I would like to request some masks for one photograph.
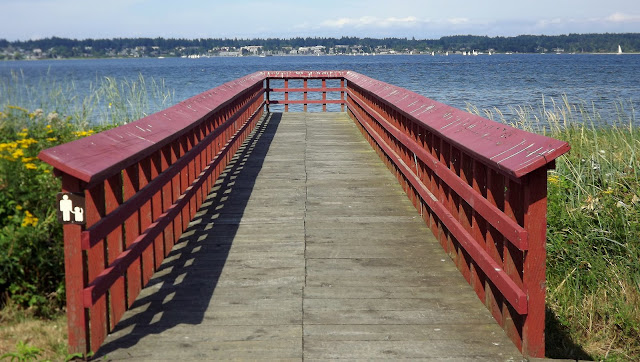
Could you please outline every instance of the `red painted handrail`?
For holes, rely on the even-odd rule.
[[[150,278],[195,214],[218,176],[269,105],[301,105],[320,104],[325,112],[328,104],[339,104],[348,111],[367,139],[396,176],[407,194],[467,280],[524,355],[544,357],[544,328],[546,212],[546,170],[554,166],[554,159],[570,150],[567,143],[523,131],[458,110],[404,89],[349,71],[266,71],[252,74],[203,93],[165,110],[126,125],[44,151],[38,157],[53,165],[62,178],[63,191],[85,193],[87,226],[65,225],[65,264],[70,353],[86,353],[97,349]],[[289,87],[289,80],[302,80],[302,87]],[[321,87],[308,87],[308,80],[321,80]],[[340,87],[328,87],[326,80],[340,80]],[[289,93],[303,93],[302,99],[289,99]],[[308,93],[321,93],[321,99],[308,99]],[[330,92],[340,92],[340,99],[327,97]],[[283,99],[271,99],[272,93],[283,93]],[[284,87],[271,87],[269,83],[281,81]]]
[[[347,105],[349,114],[356,122],[365,136],[398,179],[407,194],[466,279],[522,353],[527,356],[544,357],[546,229],[546,169],[554,167],[554,159],[570,150],[568,143],[513,128],[448,106],[399,87],[375,80],[354,72],[348,72],[345,77],[347,81]]]
[[[97,350],[159,266],[194,216],[215,181],[262,115],[264,107],[264,75],[260,71],[198,95],[167,109],[126,125],[42,151],[39,157],[53,166],[62,179],[63,191],[84,193],[86,202],[86,226],[64,225],[65,259],[69,352],[86,353]]]

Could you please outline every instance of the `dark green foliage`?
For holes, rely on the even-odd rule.
[[[80,40],[54,37],[42,39],[10,42],[0,38],[0,49],[29,50],[39,49],[46,50],[49,57],[58,57],[105,56],[109,51],[118,54],[126,49],[139,49],[142,55],[165,54],[172,52],[176,55],[203,54],[214,48],[225,47],[240,47],[252,45],[264,46],[264,50],[275,51],[285,47],[306,47],[320,45],[330,48],[337,45],[362,46],[364,51],[371,51],[377,47],[397,50],[442,51],[485,50],[492,49],[497,52],[507,52],[530,53],[549,51],[560,48],[567,52],[617,52],[617,46],[621,45],[625,52],[640,52],[640,33],[626,33],[614,34],[606,33],[604,34],[575,34],[548,36],[544,35],[522,35],[511,37],[495,37],[468,35],[446,36],[439,39],[345,37],[337,38],[313,37],[298,37],[285,39],[273,38],[241,39],[206,38],[208,39],[142,38],[86,39]]]

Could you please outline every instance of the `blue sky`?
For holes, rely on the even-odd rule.
[[[149,37],[205,38],[212,37],[234,38],[316,36],[335,37],[346,36],[438,38],[445,35],[471,34],[475,35],[508,36],[523,34],[543,34],[548,35],[595,32],[640,32],[640,0],[473,0],[398,0],[336,1],[272,0],[267,2],[248,0],[222,1],[180,0],[0,0],[0,38],[11,40],[25,40],[54,36],[76,38]]]

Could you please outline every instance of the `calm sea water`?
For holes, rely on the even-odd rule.
[[[509,107],[530,105],[537,108],[544,97],[559,100],[564,93],[572,103],[584,102],[602,112],[615,109],[614,102],[621,101],[637,105],[640,101],[640,55],[516,54],[512,55],[450,56],[329,56],[213,58],[188,59],[176,58],[157,59],[153,58],[37,61],[0,61],[0,79],[9,77],[12,72],[20,72],[25,83],[36,85],[42,78],[55,79],[60,82],[73,82],[79,95],[90,90],[90,85],[104,76],[134,80],[141,74],[146,78],[163,79],[167,87],[175,91],[175,103],[228,81],[258,70],[353,70],[383,81],[406,88],[428,97],[459,108],[464,108],[469,104],[482,108],[496,107],[509,114]]]

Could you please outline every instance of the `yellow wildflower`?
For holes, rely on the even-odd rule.
[[[38,141],[32,138],[24,138],[20,140],[15,141],[17,142],[16,143],[21,145],[22,148],[28,148],[29,145],[33,144],[38,143]]]
[[[28,169],[34,170],[38,168],[37,167],[34,163],[26,163],[25,166]]]
[[[28,163],[31,162],[37,158],[34,157],[23,157],[21,161],[24,163]]]
[[[607,188],[609,189],[603,191],[604,194],[612,194],[613,192],[613,191],[611,188]]]
[[[552,183],[557,184],[561,181],[560,180],[559,176],[555,175],[551,175],[549,176],[548,177],[548,182]]]
[[[75,131],[71,133],[75,135],[78,137],[83,137],[88,136],[93,134],[95,132],[92,130],[88,130],[90,131]]]
[[[56,137],[52,137],[45,139],[50,142],[54,142],[58,140],[57,139]]]
[[[27,138],[25,137],[29,134],[28,133],[23,131],[24,132],[17,133],[17,137],[18,136],[21,138]]]
[[[39,219],[32,214],[27,210],[25,212],[25,216],[23,220],[21,225],[22,227],[33,226],[35,227],[38,223]]]
[[[17,149],[10,155],[15,159],[17,159],[25,155],[22,149]]]
[[[17,205],[16,208],[16,210],[21,210],[24,208],[20,205]]]

